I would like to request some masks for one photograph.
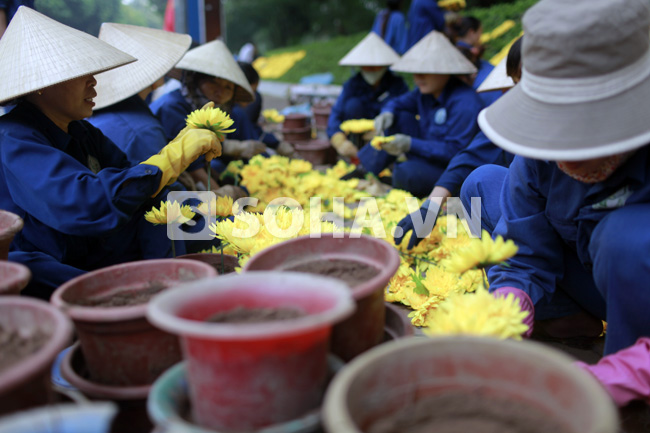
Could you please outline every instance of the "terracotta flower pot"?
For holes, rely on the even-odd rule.
[[[183,259],[196,260],[211,265],[219,275],[231,273],[235,272],[235,268],[239,266],[239,259],[235,256],[226,254],[212,253],[195,253],[178,256],[177,259]]]
[[[389,303],[385,303],[386,310],[384,332],[384,340],[387,341],[395,340],[400,338],[409,337],[415,335],[415,329],[407,315],[396,306]]]
[[[9,416],[0,419],[0,433],[107,433],[111,425],[111,421],[117,410],[114,404],[106,402],[80,405],[72,404],[59,404],[42,408],[34,409]]]
[[[71,385],[91,400],[98,401],[110,400],[117,404],[118,412],[112,424],[111,433],[138,433],[151,431],[153,426],[147,415],[146,408],[146,401],[152,385],[130,386],[113,386],[94,382],[90,380],[86,362],[78,342],[66,353],[61,363],[60,370],[62,377]]]
[[[299,157],[313,164],[314,166],[333,163],[336,161],[336,151],[327,139],[314,139],[305,141],[294,142],[294,148]]]
[[[0,210],[0,260],[7,260],[10,245],[14,237],[23,227],[24,222],[18,215],[4,210]]]
[[[58,288],[52,295],[51,302],[62,310],[73,320],[91,378],[95,382],[110,385],[150,385],[162,372],[182,359],[177,338],[152,326],[146,319],[146,302],[135,305],[115,306],[85,306],[81,303],[127,291],[136,296],[145,292],[156,282],[168,286],[217,275],[210,265],[193,260],[171,259],[160,259],[131,262],[100,269],[74,278]]]
[[[390,279],[399,267],[400,260],[396,249],[386,242],[369,236],[351,237],[349,233],[344,234],[344,238],[335,238],[332,233],[323,233],[319,239],[303,236],[280,243],[264,250],[251,257],[244,267],[243,272],[270,270],[287,270],[300,265],[317,261],[336,260],[344,260],[363,263],[375,268],[376,272],[372,277],[350,289],[357,305],[356,312],[348,319],[335,326],[332,337],[332,353],[347,361],[383,341],[385,318],[384,290]]]
[[[210,279],[176,288],[160,295],[149,304],[148,318],[157,326],[180,336],[188,372],[188,382],[193,417],[200,426],[218,430],[249,431],[295,419],[318,407],[327,375],[327,358],[331,326],[350,314],[354,307],[349,291],[345,285],[333,279],[307,276],[299,273],[257,272],[244,275],[231,275]],[[228,314],[241,309],[245,311],[263,310],[296,309],[304,315],[283,320],[268,320],[252,323],[211,322],[205,321],[215,314]]]
[[[312,112],[315,126],[319,129],[326,129],[329,119],[332,107],[330,104],[326,104],[322,105],[312,105]]]
[[[290,114],[285,116],[285,119],[283,123],[283,129],[298,129],[302,128],[309,127],[308,120],[308,116],[304,114],[296,113]]]
[[[0,414],[5,414],[49,403],[51,393],[50,380],[50,370],[57,355],[71,340],[73,328],[72,324],[66,316],[57,309],[46,302],[34,299],[15,296],[2,296],[0,300],[0,328],[3,333],[16,332],[20,336],[26,338],[32,337],[42,341],[42,345],[34,352],[0,370]],[[8,354],[15,354],[17,349],[4,340],[0,353],[1,359],[6,363]]]
[[[282,129],[282,135],[284,140],[291,143],[310,140],[312,133],[310,125],[305,127],[290,129]]]
[[[22,289],[25,288],[31,278],[31,271],[25,266],[21,264],[7,261],[0,261],[0,295],[18,295]]]
[[[494,431],[503,426],[503,417],[511,422],[508,431],[586,433],[614,433],[618,431],[617,411],[603,387],[587,373],[572,365],[573,360],[560,352],[537,343],[508,341],[487,338],[467,337],[449,337],[427,338],[413,337],[384,344],[358,357],[337,375],[328,389],[323,410],[325,430],[330,433],[358,433],[372,431],[371,427],[382,421],[390,426],[396,420],[395,415],[402,411],[402,421],[417,422],[416,414],[407,411],[420,408],[420,424],[410,425],[413,431],[449,431],[450,422],[459,431],[482,431],[467,427],[468,418],[489,423]],[[558,429],[541,430],[534,427],[551,420]],[[393,428],[381,431],[400,431],[401,422],[397,422]],[[461,411],[469,408],[473,411],[471,418]],[[446,428],[437,423],[441,418],[447,421]],[[427,420],[434,412],[437,418]],[[444,406],[439,399],[446,399]],[[450,402],[451,397],[459,401]]]

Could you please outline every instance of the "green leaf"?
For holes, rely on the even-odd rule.
[[[415,283],[416,287],[413,289],[414,293],[425,296],[429,296],[430,293],[422,281],[422,278],[415,274],[412,274],[411,277],[413,282]]]

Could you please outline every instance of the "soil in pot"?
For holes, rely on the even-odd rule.
[[[331,260],[315,260],[299,264],[285,269],[287,271],[291,271],[309,273],[336,278],[344,282],[350,287],[355,287],[374,277],[380,271],[375,267],[359,261],[339,259],[333,259]]]
[[[215,270],[216,270],[219,275],[223,275],[232,273],[236,271],[237,264],[230,263],[224,262],[223,267],[221,263],[211,263],[211,264]]]
[[[140,285],[136,286],[131,286],[120,288],[110,295],[94,298],[76,300],[73,304],[77,305],[91,307],[101,307],[105,308],[137,305],[146,303],[154,296],[166,289],[169,286],[159,281],[151,281],[144,286]]]
[[[238,307],[227,311],[219,312],[209,317],[205,322],[220,323],[257,323],[275,321],[289,320],[305,316],[304,312],[295,308],[252,308]]]
[[[388,417],[376,421],[363,431],[370,433],[465,433],[470,432],[493,433],[571,433],[564,426],[539,409],[516,400],[496,396],[477,390],[473,392],[450,391],[423,399]]]
[[[22,336],[15,330],[6,330],[0,325],[0,355],[0,372],[8,368],[26,358],[37,351],[50,339],[51,335],[38,330],[28,336]]]

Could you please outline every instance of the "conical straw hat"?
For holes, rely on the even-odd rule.
[[[450,42],[446,36],[441,33],[436,31],[432,31],[418,42],[403,55],[400,60],[391,67],[392,70],[400,72],[431,74],[469,74],[477,72],[476,67]]]
[[[215,40],[193,49],[187,52],[177,65],[177,68],[201,73],[228,80],[236,84],[236,87],[233,99],[234,102],[251,102],[254,98],[254,94],[243,72],[226,46],[221,40]]]
[[[509,89],[515,85],[514,81],[506,74],[506,64],[507,58],[504,57],[488,75],[478,88],[476,92],[484,92]]]
[[[400,59],[399,55],[380,37],[375,32],[371,32],[361,41],[339,61],[339,65],[344,66],[388,66],[393,64]]]
[[[96,78],[97,82],[96,88],[98,96],[94,98],[95,110],[106,107],[134,95],[151,85],[171,69],[181,58],[191,44],[191,39],[189,35],[173,33],[161,30],[130,25],[111,23],[103,23],[99,35],[99,39],[137,58],[137,61],[129,65],[99,74]]]
[[[0,102],[4,102],[49,86],[90,74],[96,74],[135,61],[133,57],[88,34],[69,27],[47,17],[27,7],[21,6],[18,10],[0,41],[0,78]]]

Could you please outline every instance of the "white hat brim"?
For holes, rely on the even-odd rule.
[[[47,87],[87,75],[100,73],[135,61],[135,58],[88,34],[67,26],[25,6],[20,6],[0,41],[0,77],[0,102],[5,102]]]
[[[648,112],[650,108],[650,79],[646,79],[639,84],[623,92],[608,98],[587,103],[559,104],[546,103],[532,98],[524,92],[521,85],[517,85],[480,113],[478,119],[480,128],[493,143],[511,153],[535,159],[562,161],[579,161],[614,155],[636,149],[650,143],[650,122],[648,122]]]
[[[375,32],[371,32],[363,39],[339,61],[339,65],[344,66],[390,66],[400,59],[399,55],[381,38]]]
[[[188,49],[191,43],[191,36],[184,34],[178,34],[156,29],[122,24],[104,23],[100,30],[99,39],[135,57],[137,61],[126,66],[98,74],[96,88],[97,96],[94,100],[96,110],[109,106],[136,94],[154,83],[171,69],[181,58]]]
[[[515,84],[511,77],[508,77],[506,67],[507,58],[504,57],[493,69],[477,89],[477,92],[484,92],[500,90],[506,90],[512,88]]]
[[[392,65],[391,69],[398,72],[429,74],[445,74],[456,75],[471,74],[477,72],[477,68],[452,44],[446,36],[441,33],[436,31],[432,31],[418,42],[405,53],[398,62]]]

